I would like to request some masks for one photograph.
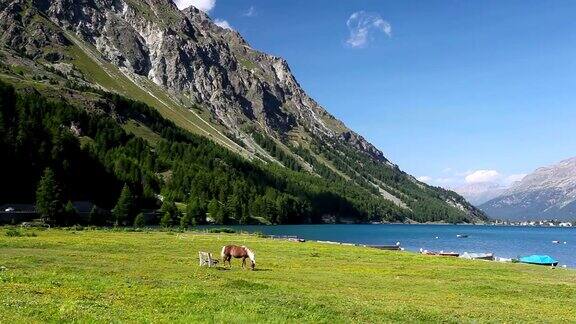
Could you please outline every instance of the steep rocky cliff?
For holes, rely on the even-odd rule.
[[[322,172],[332,172],[356,185],[366,187],[397,205],[424,214],[423,204],[433,205],[445,211],[439,213],[438,220],[452,212],[462,213],[469,220],[485,219],[484,215],[453,192],[436,189],[419,182],[388,161],[380,151],[331,115],[304,92],[292,74],[286,60],[253,49],[237,32],[219,27],[204,13],[192,7],[180,12],[170,0],[106,0],[84,1],[62,0],[16,0],[0,3],[0,41],[3,45],[4,69],[17,79],[49,80],[64,87],[77,89],[94,88],[114,92],[145,102],[155,107],[165,116],[187,130],[204,135],[249,158],[285,165],[293,159],[304,170],[322,176]],[[261,134],[268,143],[268,150],[255,140],[255,134]],[[15,73],[14,66],[21,67],[25,73]]]

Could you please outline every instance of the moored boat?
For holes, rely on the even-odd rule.
[[[457,257],[459,257],[460,254],[455,252],[445,252],[441,251],[441,252],[437,254],[440,256]]]
[[[439,252],[435,251],[431,251],[420,249],[420,253],[424,255],[443,256],[454,257],[458,257],[459,255],[459,253],[455,252],[447,252],[441,251]]]
[[[494,254],[492,253],[473,253],[465,252],[460,256],[461,258],[470,259],[489,260],[494,260]]]
[[[529,264],[541,265],[550,266],[556,266],[559,262],[547,255],[530,255],[532,256],[521,257],[518,262]]]

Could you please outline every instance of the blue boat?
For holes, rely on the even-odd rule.
[[[540,265],[552,266],[556,266],[559,262],[547,255],[532,255],[530,256],[522,257],[518,260],[522,263]]]

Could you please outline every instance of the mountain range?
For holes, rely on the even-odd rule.
[[[478,182],[474,183],[468,183],[464,185],[458,187],[453,190],[458,193],[464,197],[467,201],[476,206],[480,205],[501,195],[507,188],[500,184],[495,182]]]
[[[550,166],[538,168],[532,173],[524,177],[521,181],[514,183],[511,187],[500,193],[497,197],[478,206],[493,218],[513,220],[538,220],[545,219],[574,220],[576,216],[576,156]]]
[[[193,7],[180,11],[170,0],[106,0],[84,1],[60,0],[15,0],[0,3],[0,79],[14,87],[18,93],[36,92],[48,100],[60,100],[94,114],[108,114],[129,134],[146,139],[164,137],[161,130],[148,125],[133,114],[116,113],[109,93],[140,102],[157,110],[161,116],[187,132],[207,138],[256,165],[283,168],[311,180],[319,178],[345,184],[353,191],[364,192],[354,197],[363,196],[400,211],[403,217],[421,221],[485,221],[487,216],[456,193],[419,182],[386,158],[380,150],[332,116],[301,88],[284,59],[255,50],[235,31],[217,26],[207,14]],[[342,189],[334,189],[331,194],[342,196],[369,215],[371,209]],[[174,178],[161,177],[158,195],[173,187]],[[170,193],[185,203],[190,193],[174,191]],[[227,198],[221,193],[209,198],[224,204]],[[271,185],[277,192],[287,192],[286,186]],[[308,199],[292,191],[290,195],[302,200]],[[156,172],[163,175],[175,171],[170,169]],[[103,105],[113,108],[101,109]]]

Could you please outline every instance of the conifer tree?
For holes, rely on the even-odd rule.
[[[209,202],[208,207],[208,213],[214,222],[218,224],[224,224],[225,213],[223,212],[223,208],[221,207],[219,202],[215,199],[213,199]]]
[[[72,225],[79,222],[79,214],[78,212],[71,201],[69,200],[65,206],[62,215],[63,215],[62,219],[58,221],[61,225]]]
[[[188,203],[186,211],[186,226],[193,225],[197,225],[201,224],[205,222],[205,216],[206,212],[202,206],[199,200],[193,197]]]
[[[113,217],[114,215],[116,225],[127,225],[130,219],[133,215],[135,207],[135,203],[134,198],[128,186],[125,184],[118,199],[117,203],[113,210]]]
[[[172,226],[179,223],[177,222],[180,222],[181,213],[178,209],[176,205],[173,201],[169,199],[165,199],[162,205],[161,210],[163,216],[162,217],[161,222],[164,227]]]
[[[63,204],[61,197],[60,188],[55,178],[54,172],[50,168],[46,168],[43,175],[38,184],[36,194],[36,209],[42,220],[48,223],[56,223],[58,217],[63,211]]]

